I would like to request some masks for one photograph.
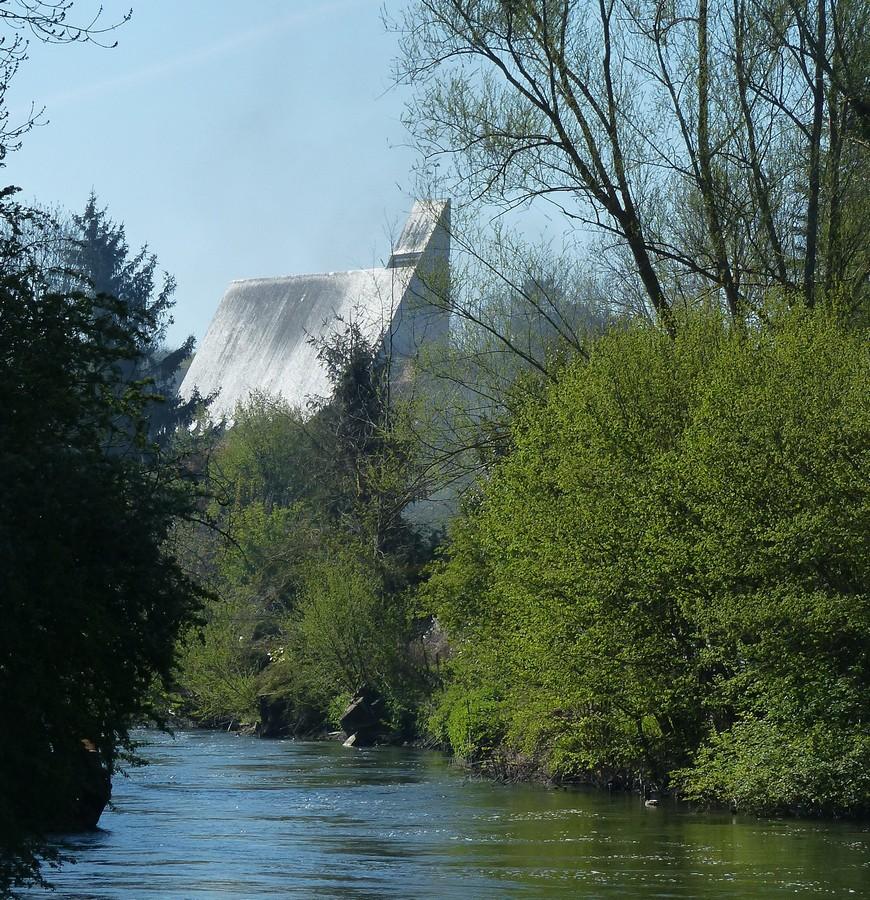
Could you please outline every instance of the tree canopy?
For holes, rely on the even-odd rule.
[[[870,734],[867,729],[870,626],[867,561],[870,412],[866,395],[869,359],[863,335],[843,330],[830,315],[772,313],[768,326],[745,335],[714,314],[681,321],[676,340],[648,326],[609,333],[570,366],[539,402],[529,402],[513,423],[515,449],[496,466],[479,499],[455,525],[446,557],[424,590],[456,646],[452,674],[432,726],[460,753],[497,764],[492,748],[506,748],[535,759],[556,778],[680,788],[689,796],[760,812],[861,813],[870,809]]]
[[[867,206],[868,21],[866,0],[677,2],[644,4],[626,0],[417,0],[392,20],[404,47],[395,76],[415,88],[406,119],[428,164],[447,162],[441,184],[508,209],[534,198],[545,199],[571,219],[601,235],[610,263],[626,257],[619,291],[639,295],[671,329],[674,308],[715,297],[737,320],[749,315],[772,287],[812,305],[818,296],[838,293],[858,310],[866,305],[867,245],[862,235]]]

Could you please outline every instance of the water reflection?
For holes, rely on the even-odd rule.
[[[352,750],[333,744],[274,742],[207,732],[186,732],[174,739],[158,734],[148,735],[145,753],[154,763],[116,784],[115,809],[103,815],[103,830],[63,842],[78,862],[56,875],[57,898],[96,898],[415,897],[756,897],[870,894],[870,836],[866,826],[758,821],[722,815],[701,815],[669,807],[645,808],[636,798],[523,786],[506,787],[469,779],[437,754],[395,748]]]

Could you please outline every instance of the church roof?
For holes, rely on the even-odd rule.
[[[180,387],[181,396],[190,396],[195,386],[204,394],[220,391],[211,408],[213,417],[231,417],[238,402],[246,400],[253,390],[282,396],[293,405],[304,406],[308,398],[328,396],[330,389],[326,374],[309,339],[313,336],[324,337],[350,320],[360,323],[367,338],[375,344],[412,316],[408,297],[421,291],[414,277],[439,225],[444,224],[448,203],[417,202],[386,268],[232,281],[228,288]]]

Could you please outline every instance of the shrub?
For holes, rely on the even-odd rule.
[[[826,312],[770,312],[763,328],[737,329],[711,313],[683,321],[675,339],[649,326],[614,331],[595,342],[587,359],[576,359],[547,390],[543,401],[528,404],[513,422],[514,451],[493,470],[479,502],[454,529],[450,548],[425,593],[483,694],[499,691],[506,745],[540,757],[558,777],[611,777],[667,785],[675,775],[688,795],[713,801],[738,801],[749,809],[856,812],[870,806],[866,783],[855,774],[870,763],[866,734],[870,635],[867,485],[870,481],[870,413],[867,400],[868,348],[864,333],[844,331]],[[753,772],[753,787],[736,791],[740,771]],[[468,738],[458,735],[454,750],[469,753]],[[846,747],[840,769],[830,747]]]

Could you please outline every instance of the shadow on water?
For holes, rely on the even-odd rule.
[[[153,763],[116,782],[114,809],[104,814],[101,831],[65,838],[60,845],[77,860],[53,876],[57,897],[96,900],[108,898],[405,897],[645,897],[684,898],[814,896],[860,896],[870,894],[870,829],[861,825],[749,820],[722,814],[701,814],[674,807],[645,808],[636,797],[525,786],[507,787],[469,778],[438,754],[399,748],[351,750],[337,744],[271,741],[212,732],[180,732],[175,739],[158,733],[142,733],[144,755]]]

